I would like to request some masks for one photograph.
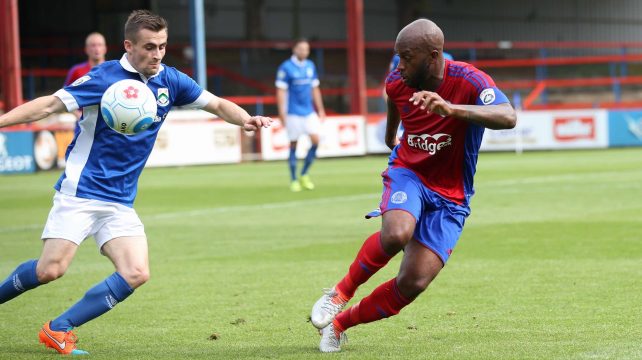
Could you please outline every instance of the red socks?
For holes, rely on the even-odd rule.
[[[411,303],[415,299],[407,299],[400,293],[396,283],[396,277],[379,286],[369,295],[363,299],[357,304],[340,313],[334,320],[335,329],[343,332],[349,328],[359,324],[368,323],[395,315],[399,313],[401,309]]]
[[[385,266],[392,257],[383,250],[380,240],[380,232],[376,232],[367,238],[350,267],[347,275],[336,285],[336,289],[341,297],[346,301],[352,298],[358,286],[364,283],[381,268]]]

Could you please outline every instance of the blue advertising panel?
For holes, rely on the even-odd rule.
[[[609,111],[609,147],[628,146],[642,146],[642,111]]]
[[[15,132],[0,132],[0,174],[21,173],[27,173],[34,172],[36,168],[33,155],[34,143],[34,136],[32,131],[17,131]]]

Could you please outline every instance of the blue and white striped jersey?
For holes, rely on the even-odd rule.
[[[82,109],[83,114],[74,138],[66,151],[66,168],[54,188],[62,193],[78,197],[118,203],[132,207],[136,196],[138,179],[153,148],[159,129],[172,106],[186,106],[192,108],[203,108],[214,96],[200,87],[195,81],[175,68],[161,65],[158,74],[148,78],[136,71],[129,62],[125,53],[120,60],[108,61],[94,68],[87,74],[54,94],[63,101],[68,111]],[[152,90],[157,100],[157,113],[154,123],[146,130],[134,135],[123,135],[109,128],[103,119],[99,109],[102,95],[110,85],[124,79],[133,79],[143,82]]]

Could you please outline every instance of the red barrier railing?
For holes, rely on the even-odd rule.
[[[470,62],[480,68],[502,68],[535,67],[539,69],[549,66],[565,66],[595,64],[617,64],[642,63],[642,42],[516,42],[506,41],[490,42],[447,42],[446,46],[447,50],[458,49],[480,50],[487,49],[499,49],[503,50],[514,49],[620,49],[619,54],[606,55],[526,58],[508,59],[475,60],[473,56]],[[567,105],[553,104],[535,104],[538,98],[549,89],[562,87],[613,86],[616,100],[620,100],[619,85],[642,85],[642,76],[616,76],[613,70],[610,77],[571,79],[544,79],[539,73],[537,79],[525,79],[496,81],[499,87],[507,91],[525,90],[532,89],[525,98],[523,108],[562,107]],[[225,68],[210,65],[207,69],[208,76],[222,76],[268,95],[262,96],[251,96],[233,97],[245,105],[275,104],[273,84],[261,82]],[[208,49],[272,49],[287,50],[293,45],[291,41],[211,41],[206,44]],[[49,56],[78,55],[82,54],[82,49],[41,47],[21,49],[24,56]],[[46,68],[23,69],[23,76],[42,77],[65,77],[68,69]],[[344,49],[347,45],[346,41],[311,41],[311,47],[323,49]],[[371,41],[365,43],[365,48],[371,50],[386,50],[392,52],[394,41]],[[348,95],[348,88],[322,88],[324,95],[333,96]],[[637,102],[616,102],[600,102],[598,106],[621,107],[631,106]],[[371,88],[367,90],[367,97],[376,98],[382,95],[382,88]],[[181,50],[189,44],[173,43],[168,49]],[[597,103],[586,102],[582,105],[595,107]],[[191,69],[183,68],[186,73],[191,74]],[[628,54],[628,49],[638,49]],[[626,69],[620,73],[626,75]],[[56,44],[53,40],[50,44]],[[58,41],[57,44],[65,44]]]
[[[627,77],[610,77],[590,78],[568,79],[550,79],[539,81],[531,93],[526,98],[523,103],[523,108],[530,110],[536,109],[567,108],[592,108],[596,107],[611,108],[631,108],[642,107],[642,101],[623,101],[615,102],[611,101],[597,102],[578,102],[559,104],[533,104],[545,90],[550,87],[560,88],[561,87],[575,87],[598,86],[611,86],[615,84],[637,85],[642,84],[642,76],[629,76]]]
[[[482,60],[473,61],[470,63],[479,68],[490,68],[521,67],[532,67],[545,65],[550,66],[571,65],[590,64],[609,63],[638,62],[642,61],[642,54],[630,54],[626,55],[616,55],[594,56],[568,57],[553,57],[539,58],[517,59]]]

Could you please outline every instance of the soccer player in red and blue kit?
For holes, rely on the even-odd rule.
[[[65,80],[64,86],[70,85],[75,81],[89,72],[92,68],[105,62],[105,57],[107,50],[106,42],[104,36],[97,32],[93,32],[86,37],[85,44],[85,52],[87,56],[87,61],[85,62],[74,65],[69,71]]]
[[[387,170],[382,173],[384,186],[380,209],[365,217],[383,216],[381,230],[371,235],[362,246],[345,277],[323,295],[313,306],[311,316],[312,324],[321,330],[320,351],[325,352],[340,352],[345,330],[359,324],[368,323],[395,315],[424,291],[446,263],[462,231],[466,217],[470,214],[469,202],[473,194],[473,178],[484,128],[499,129],[513,128],[517,122],[515,112],[505,95],[497,88],[489,76],[467,63],[445,60],[443,54],[444,37],[440,28],[430,20],[418,19],[401,30],[396,39],[395,52],[401,57],[398,66],[387,78],[388,110],[386,144],[393,149]],[[405,250],[398,276],[382,284],[358,303],[341,312],[357,289],[401,250]],[[406,130],[398,142],[395,134],[400,120]]]

